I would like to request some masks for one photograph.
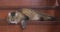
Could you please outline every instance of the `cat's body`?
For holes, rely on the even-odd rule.
[[[40,18],[39,14],[34,11],[31,9],[22,9],[22,13],[29,17],[29,20],[39,20]]]
[[[48,21],[46,20],[50,21],[50,20],[54,21],[54,17],[42,14],[40,14],[40,13],[36,11],[31,9],[23,8],[22,11],[22,13],[29,17],[29,20],[41,20],[39,21],[43,20],[41,21]]]

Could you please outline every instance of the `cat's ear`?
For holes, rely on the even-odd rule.
[[[10,11],[9,13],[8,11],[8,16],[10,16],[12,11]]]
[[[12,14],[9,12],[8,15],[9,16]]]
[[[17,13],[14,15],[17,16],[19,14]]]

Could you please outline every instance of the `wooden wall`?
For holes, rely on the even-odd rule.
[[[0,0],[0,7],[15,7],[16,8],[16,7],[28,7],[28,8],[34,7],[34,8],[38,8],[43,6],[54,6],[55,3],[55,0],[53,0],[51,1],[51,0]],[[53,15],[54,16],[55,12],[53,8],[52,10],[49,9],[49,10],[46,11],[41,11],[49,15]],[[5,10],[5,13],[4,10],[1,10],[1,14],[2,14],[2,12],[4,12],[3,14],[5,14],[8,10]],[[3,16],[1,15],[1,16]],[[10,10],[9,10],[10,11]]]
[[[52,0],[0,0],[0,6],[21,6],[30,7],[28,6],[32,7],[30,6],[34,7],[32,6],[38,6],[38,8],[41,4],[41,6],[45,6],[49,5],[50,6],[54,5],[55,1],[55,0],[50,1]]]

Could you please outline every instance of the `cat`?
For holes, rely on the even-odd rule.
[[[11,23],[16,23],[14,24],[20,23],[18,22],[25,20],[23,21],[30,20],[35,20],[44,21],[48,21],[46,20],[51,21],[55,20],[55,18],[51,16],[43,15],[45,14],[40,14],[35,11],[31,9],[25,8],[23,8],[20,12],[18,11],[12,11],[8,13],[8,21]]]

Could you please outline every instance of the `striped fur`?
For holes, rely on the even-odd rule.
[[[39,14],[34,11],[35,10],[23,8],[22,11],[22,13],[29,17],[29,20],[39,20],[40,18]]]

